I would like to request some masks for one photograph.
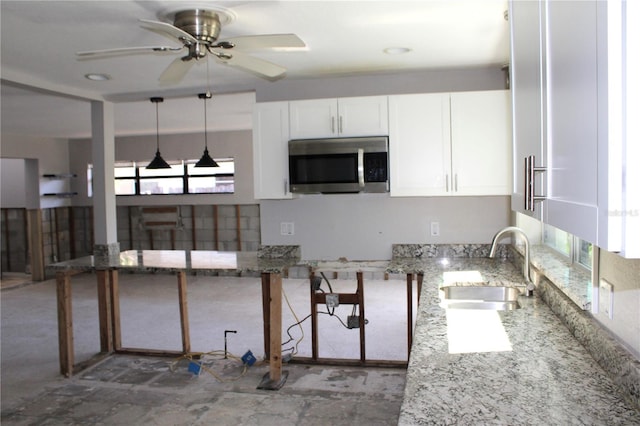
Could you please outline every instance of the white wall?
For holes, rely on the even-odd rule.
[[[353,260],[390,259],[392,243],[490,243],[494,234],[510,222],[510,197],[437,197],[393,198],[386,194],[326,194],[322,195],[307,195],[291,200],[264,200],[260,202],[262,244],[301,244],[303,259],[322,259],[333,260],[343,257]],[[280,235],[281,222],[294,222],[294,235]],[[433,220],[440,223],[440,237],[430,236],[430,224]]]
[[[3,208],[24,208],[26,205],[26,192],[25,169],[25,161],[22,159],[6,159],[2,158],[0,161],[0,206]]]
[[[6,158],[38,160],[39,167],[37,173],[40,185],[40,194],[52,192],[69,192],[71,183],[68,179],[55,180],[41,177],[45,174],[69,173],[69,158],[68,141],[65,140],[2,134],[2,144],[1,157]],[[48,208],[71,205],[69,198],[40,197],[40,208]],[[27,166],[26,171],[30,174],[33,168]],[[36,205],[30,208],[37,208]]]

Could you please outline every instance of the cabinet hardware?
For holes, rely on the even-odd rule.
[[[342,134],[343,132],[343,117],[341,116],[340,115],[338,123],[339,133]]]
[[[546,167],[535,167],[535,158],[534,154],[529,156],[525,157],[525,165],[524,170],[525,170],[524,209],[527,211],[535,211],[535,203],[545,200],[547,196],[541,195],[535,195],[535,173],[542,172],[546,172]]]
[[[331,117],[331,133],[335,133],[335,117]]]
[[[449,192],[449,176],[447,173],[445,176],[446,188],[446,192]]]
[[[454,192],[457,192],[458,190],[458,177],[457,172],[454,176]]]

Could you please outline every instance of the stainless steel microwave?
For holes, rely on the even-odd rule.
[[[388,136],[379,137],[362,137],[290,140],[288,145],[289,151],[289,176],[290,192],[295,193],[334,193],[389,192],[388,145]]]

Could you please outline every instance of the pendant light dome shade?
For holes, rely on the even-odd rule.
[[[146,167],[146,169],[166,169],[171,167],[162,157],[159,150],[159,124],[158,107],[158,103],[163,102],[164,99],[161,97],[153,97],[149,100],[156,105],[156,142],[157,148],[156,153],[154,158]]]
[[[195,165],[195,167],[220,167],[209,154],[207,137],[208,139],[207,130],[207,118],[206,105],[207,99],[210,99],[213,95],[209,92],[198,94],[198,97],[204,101],[204,129],[205,147],[204,152],[201,158]]]

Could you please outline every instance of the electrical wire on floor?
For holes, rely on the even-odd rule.
[[[236,381],[242,378],[247,373],[249,365],[240,357],[221,350],[216,350],[208,352],[191,352],[178,357],[169,367],[172,372],[176,372],[179,362],[186,360],[190,363],[196,363],[198,366],[198,376],[200,370],[205,371],[221,383],[227,383]],[[213,370],[213,369],[205,365],[205,356],[218,357],[217,359],[223,359],[228,358],[240,362],[243,366],[241,373],[237,376],[229,378],[224,378]],[[263,363],[261,362],[252,365],[258,365]]]

